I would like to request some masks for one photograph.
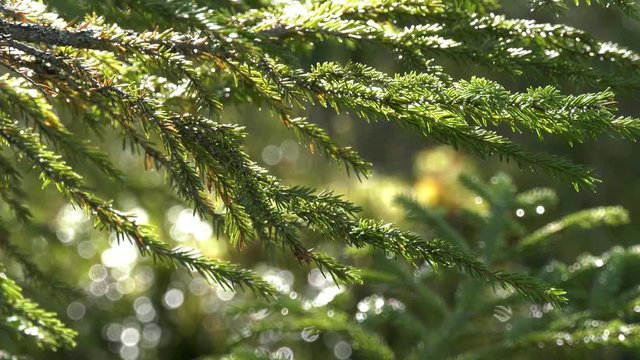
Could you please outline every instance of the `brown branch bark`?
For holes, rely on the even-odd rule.
[[[53,28],[45,25],[12,22],[4,19],[0,19],[0,35],[8,36],[13,40],[57,46],[70,46],[76,48],[98,50],[114,51],[127,46],[127,44],[106,37],[102,37],[102,33],[91,30],[77,30],[77,31]],[[145,39],[144,41],[154,45],[160,45],[183,55],[190,55],[199,52],[207,52],[211,50],[203,39],[198,39],[183,41],[169,41],[149,40]],[[134,37],[140,35],[132,31],[127,31],[126,34]]]

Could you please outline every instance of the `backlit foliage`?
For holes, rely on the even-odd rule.
[[[371,165],[352,148],[335,143],[328,132],[307,119],[308,110],[316,105],[367,121],[390,121],[415,133],[483,157],[495,156],[518,164],[522,169],[544,172],[565,180],[577,189],[593,189],[598,180],[589,168],[554,155],[526,149],[495,130],[499,128],[561,139],[570,144],[591,141],[601,134],[634,140],[640,132],[640,119],[617,115],[615,91],[640,87],[640,55],[616,44],[598,41],[576,28],[504,17],[497,1],[384,0],[227,2],[116,0],[70,2],[63,8],[84,14],[80,17],[65,13],[48,2],[9,0],[0,5],[0,174],[0,196],[26,226],[35,228],[21,180],[34,174],[20,169],[34,168],[44,188],[53,185],[68,202],[91,217],[94,227],[115,234],[117,241],[134,244],[140,253],[164,263],[179,265],[227,289],[243,288],[271,301],[279,292],[254,272],[232,263],[200,255],[199,250],[173,246],[157,236],[157,230],[116,209],[94,184],[82,174],[84,164],[100,169],[112,183],[127,183],[126,177],[101,148],[100,134],[118,134],[125,150],[144,157],[140,171],[160,170],[175,193],[202,218],[211,220],[237,250],[255,242],[314,266],[339,283],[356,284],[362,281],[361,272],[306,244],[304,234],[310,231],[327,241],[340,242],[354,248],[378,248],[414,266],[449,267],[535,302],[561,306],[566,300],[563,292],[533,277],[491,268],[487,258],[478,260],[460,241],[424,238],[381,221],[360,217],[361,209],[333,192],[286,185],[251,159],[242,146],[253,138],[240,126],[226,121],[223,109],[242,104],[269,109],[273,120],[292,130],[309,149],[341,164],[348,173],[365,178],[371,174]],[[2,271],[8,295],[0,297],[4,319],[18,334],[37,326],[39,345],[51,348],[72,344],[73,332],[21,295],[20,288]],[[563,78],[599,91],[569,94],[552,85],[513,91],[488,78],[453,79],[437,62],[443,58],[555,82]],[[319,42],[340,43],[350,47],[373,46],[398,58],[402,72],[386,73],[363,63],[327,61],[307,65],[310,51]],[[36,279],[45,276],[11,239],[17,229],[3,231],[2,249]],[[557,227],[601,221],[595,212],[561,220]],[[558,229],[551,226],[531,235],[521,246],[536,246]],[[629,1],[596,1],[598,5],[615,6],[635,17],[638,8]],[[532,1],[532,7],[562,10],[566,4],[560,1]],[[94,137],[79,137],[71,130],[78,125],[92,130]],[[366,336],[344,324],[344,329],[367,344]],[[66,287],[57,280],[41,280],[60,290]]]

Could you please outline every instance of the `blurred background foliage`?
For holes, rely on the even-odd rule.
[[[640,229],[638,220],[620,227],[604,226],[555,234],[550,245],[527,253],[522,259],[505,258],[506,252],[484,254],[517,270],[526,270],[568,290],[571,304],[561,312],[544,306],[511,302],[499,292],[493,296],[490,286],[481,286],[484,301],[468,304],[460,303],[461,293],[478,284],[444,271],[437,273],[427,266],[414,270],[369,249],[345,253],[343,248],[326,249],[337,257],[368,269],[364,286],[337,286],[317,270],[274,253],[267,262],[256,262],[258,248],[234,249],[206,222],[193,215],[164,184],[162,176],[154,171],[144,171],[144,157],[121,151],[121,143],[107,136],[101,144],[112,152],[116,165],[127,173],[127,185],[115,186],[94,169],[85,165],[84,173],[121,209],[137,214],[138,221],[156,225],[164,240],[199,247],[206,256],[229,259],[259,271],[289,297],[266,307],[246,293],[232,293],[208,284],[199,276],[153,264],[153,259],[140,259],[135,248],[95,230],[82,212],[66,204],[52,187],[42,189],[34,176],[24,178],[36,223],[43,224],[44,229],[15,231],[15,242],[47,272],[85,291],[86,295],[55,298],[33,286],[27,295],[47,309],[59,312],[65,322],[79,331],[77,349],[46,353],[29,343],[14,343],[11,337],[0,336],[0,349],[41,359],[188,359],[234,353],[238,356],[289,359],[359,359],[424,356],[434,359],[468,355],[476,347],[487,347],[475,356],[536,358],[543,354],[555,358],[631,359],[640,356],[638,334],[634,326],[621,333],[614,323],[607,336],[619,338],[619,346],[591,353],[584,339],[567,340],[563,335],[583,331],[581,338],[604,337],[604,333],[589,334],[587,321],[625,321],[632,324],[640,320],[640,301],[631,296],[640,282],[638,250],[634,249]],[[339,143],[352,145],[375,166],[373,177],[360,181],[301,144],[276,121],[265,121],[271,114],[246,105],[226,108],[221,120],[245,125],[256,136],[244,146],[255,159],[289,184],[303,184],[343,194],[364,208],[366,215],[403,224],[406,228],[447,237],[433,220],[406,221],[407,211],[394,200],[402,193],[467,239],[478,239],[485,230],[508,240],[525,229],[534,230],[557,218],[582,209],[617,204],[628,210],[633,220],[640,212],[640,165],[633,156],[640,151],[639,144],[606,138],[569,147],[560,141],[523,136],[518,141],[529,148],[562,155],[595,168],[602,181],[595,192],[576,192],[568,184],[491,159],[482,160],[427,141],[387,122],[368,124],[353,120],[348,113],[336,115],[325,109],[311,109],[311,120],[325,128]],[[504,1],[509,16],[533,18],[554,23],[566,23],[591,32],[598,40],[611,40],[640,52],[640,23],[610,9],[583,7],[558,17],[544,12],[530,14],[529,6],[520,1]],[[498,217],[482,195],[465,187],[458,179],[461,174],[487,180],[489,188],[505,187],[504,199],[515,199],[515,189],[555,188],[559,201],[526,207],[507,206]],[[343,44],[327,42],[308,49],[311,61],[354,59],[384,70],[400,70],[389,54],[370,47],[351,49]],[[443,61],[447,73],[464,80],[475,74],[489,75],[514,91],[541,84],[526,75],[511,78],[493,69]],[[488,230],[464,216],[470,213],[507,219],[502,230]],[[623,114],[640,115],[637,94],[629,93],[620,95]],[[49,5],[70,13],[83,11],[80,1],[54,0]],[[464,306],[484,306],[476,322],[464,318]],[[3,206],[0,215],[8,230],[19,226]],[[7,261],[9,271],[18,275],[23,270]],[[543,332],[543,323],[556,325],[554,333]],[[593,288],[604,291],[602,300],[592,293]],[[572,92],[574,85],[560,84],[565,91]],[[610,265],[622,258],[628,266]],[[619,308],[606,302],[620,299]],[[609,292],[599,288],[608,285],[616,287]],[[595,269],[580,273],[581,266]],[[80,135],[88,129],[72,129]],[[635,333],[635,341],[624,341]]]

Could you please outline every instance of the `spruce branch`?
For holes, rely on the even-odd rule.
[[[576,0],[572,1],[560,0],[529,0],[532,10],[548,9],[557,14],[565,13],[568,9],[567,2],[577,5],[585,4],[590,6],[593,5],[598,5],[607,8],[617,8],[625,14],[636,19],[640,17],[640,5],[634,0],[597,0],[593,1],[589,0],[584,1]]]
[[[154,238],[155,230],[147,226],[138,225],[125,215],[112,208],[112,206],[89,192],[80,176],[69,167],[54,153],[46,149],[38,140],[36,136],[25,129],[18,128],[15,123],[4,116],[0,123],[0,135],[6,142],[29,158],[33,163],[41,169],[41,177],[45,185],[51,182],[75,205],[94,217],[96,228],[104,228],[114,232],[120,241],[125,239],[135,244],[143,255],[150,253],[160,259],[175,262],[187,268],[198,271],[210,280],[219,282],[226,286],[232,285],[246,286],[260,295],[267,297],[274,293],[272,288],[245,269],[238,269],[226,263],[207,259],[192,252],[181,249],[172,250]]]
[[[584,210],[571,214],[546,225],[521,239],[516,247],[516,251],[521,252],[528,248],[538,245],[547,240],[552,236],[569,228],[575,227],[588,229],[602,224],[605,225],[615,226],[628,223],[629,221],[629,216],[626,210],[618,206],[614,207],[602,207]]]
[[[371,165],[351,148],[338,145],[327,132],[306,118],[309,106],[319,105],[337,112],[347,112],[366,121],[391,121],[423,136],[484,157],[496,156],[533,171],[543,170],[569,181],[577,188],[593,188],[598,181],[589,169],[560,157],[527,151],[497,129],[558,138],[569,144],[592,141],[602,135],[633,140],[640,136],[640,119],[618,116],[614,91],[609,89],[581,94],[565,94],[554,86],[533,87],[521,92],[510,91],[497,82],[477,77],[455,81],[433,58],[451,59],[498,68],[509,73],[552,76],[557,84],[567,76],[598,88],[637,88],[640,55],[616,44],[599,42],[576,28],[503,17],[496,1],[385,0],[270,3],[251,9],[239,4],[232,14],[199,1],[161,2],[142,0],[89,0],[89,5],[98,9],[132,7],[127,16],[110,10],[106,19],[92,14],[76,25],[43,8],[20,12],[12,0],[0,8],[0,63],[17,77],[0,77],[0,143],[40,171],[43,184],[54,183],[67,200],[93,217],[95,226],[114,232],[120,241],[135,242],[140,252],[194,271],[227,289],[243,287],[270,299],[277,291],[253,272],[232,264],[204,257],[192,248],[174,248],[157,239],[154,228],[139,225],[100,197],[65,159],[87,159],[113,178],[121,175],[99,148],[79,139],[60,115],[69,108],[82,115],[78,120],[98,131],[115,129],[123,139],[123,147],[143,152],[145,168],[163,168],[175,192],[201,216],[223,227],[232,245],[240,250],[249,242],[278,247],[302,263],[314,265],[337,283],[360,283],[360,271],[306,245],[307,229],[319,237],[355,247],[374,247],[391,253],[412,265],[452,268],[535,301],[559,305],[565,301],[564,293],[532,277],[491,270],[490,255],[514,224],[502,214],[513,206],[531,207],[556,201],[547,190],[517,195],[506,185],[499,191],[472,180],[467,184],[489,203],[493,213],[479,242],[486,245],[483,262],[470,254],[472,247],[441,216],[407,198],[398,199],[414,217],[435,226],[445,240],[428,240],[379,221],[359,218],[362,209],[332,192],[285,185],[256,163],[243,148],[245,129],[219,120],[223,106],[238,103],[269,107],[275,120],[296,133],[300,140],[359,175],[369,176]],[[327,62],[306,66],[306,59],[293,57],[291,49],[309,49],[314,41],[333,41],[389,49],[406,61],[404,73],[388,74],[363,64]],[[22,221],[30,218],[18,171],[0,156],[0,195]],[[626,212],[608,208],[602,218],[591,212],[561,219],[562,226],[626,222]],[[542,228],[520,244],[538,244],[559,229]],[[631,15],[637,10],[629,1],[593,1],[617,6]],[[25,269],[32,266],[16,247],[4,246]],[[461,321],[460,312],[455,313],[444,334]],[[144,29],[151,16],[157,23],[156,31]],[[470,292],[482,283],[475,282],[462,290]],[[554,1],[549,5],[560,8],[564,2]],[[31,277],[43,275],[32,268]],[[438,338],[428,348],[444,342]],[[116,22],[136,30],[121,28]]]
[[[7,77],[1,77],[0,82],[0,105],[5,109],[15,108],[15,113],[9,115],[14,117],[24,119],[29,126],[29,121],[33,121],[40,133],[48,139],[51,144],[61,147],[64,153],[74,157],[76,161],[81,158],[92,162],[100,170],[112,178],[121,181],[124,174],[113,165],[105,153],[87,141],[78,141],[77,137],[64,126],[58,117],[52,110],[50,104],[42,97],[26,89],[23,82]]]
[[[605,321],[587,320],[588,321],[579,322],[575,329],[562,329],[543,331],[531,334],[511,346],[517,349],[532,343],[557,343],[559,340],[566,341],[566,339],[582,339],[587,338],[591,340],[587,342],[582,341],[576,342],[576,345],[587,349],[591,349],[599,347],[627,347],[636,348],[638,345],[638,333],[640,330],[636,324],[627,324],[620,320]],[[602,334],[609,334],[603,337]]]
[[[289,71],[281,66],[264,63],[254,63],[258,70],[247,67],[246,60],[219,44],[207,49],[215,55],[230,55],[226,60],[217,59],[226,64],[227,70],[249,82],[259,93],[278,109],[282,109],[281,105],[275,105],[288,98],[298,103],[301,95],[295,87],[304,86],[319,102],[337,109],[342,106],[350,107],[366,118],[393,118],[441,141],[466,148],[485,156],[493,154],[513,160],[523,167],[541,167],[558,176],[564,176],[578,187],[592,187],[595,180],[586,169],[557,158],[540,154],[529,154],[509,141],[486,129],[468,124],[470,120],[486,127],[488,119],[508,119],[515,131],[522,125],[527,126],[539,135],[546,132],[568,137],[568,141],[581,141],[602,132],[611,132],[617,135],[621,132],[610,126],[611,119],[611,94],[606,92],[599,94],[566,99],[568,122],[566,126],[554,120],[560,112],[556,108],[538,109],[543,100],[550,100],[554,90],[550,88],[535,90],[526,95],[520,94],[508,99],[514,104],[497,111],[495,106],[507,106],[504,99],[497,98],[505,92],[489,88],[498,85],[478,79],[472,82],[474,93],[468,92],[471,88],[462,81],[456,94],[440,94],[436,91],[435,96],[446,96],[451,99],[460,98],[461,105],[450,102],[426,107],[415,106],[412,94],[394,88],[401,86],[424,86],[425,76],[410,75],[396,79],[390,86],[394,93],[386,95],[368,91],[357,81],[364,81],[363,76],[382,82],[391,82],[370,69],[359,69],[357,63],[342,70],[331,64],[314,68],[316,74],[309,74],[305,85],[304,75]],[[172,59],[183,56],[184,47],[169,44],[184,36],[168,32],[156,34],[138,34],[128,33],[116,28],[110,28],[101,35],[92,35],[100,40],[104,38],[134,52],[148,52],[158,48],[173,51],[175,56],[167,54]],[[331,83],[321,77],[337,73],[355,80]],[[48,40],[61,42],[60,38],[77,38],[79,34],[51,35]],[[74,45],[92,49],[91,41],[82,41]],[[278,92],[268,83],[260,79],[265,74],[277,88]],[[461,113],[458,106],[467,110],[469,103],[478,102],[477,106]],[[481,97],[495,94],[488,103]],[[347,93],[355,93],[359,98],[347,98]],[[187,62],[179,66],[186,70],[191,63]],[[576,121],[589,121],[581,126],[576,126]],[[326,95],[337,97],[326,102]],[[382,106],[367,102],[382,101]],[[408,97],[400,102],[395,96]],[[425,94],[420,94],[419,100],[426,100]],[[431,123],[425,123],[425,117],[433,119]],[[12,32],[20,32],[7,24]],[[398,110],[398,106],[410,108]],[[603,99],[599,105],[596,99]],[[27,32],[35,30],[22,29]],[[199,80],[190,83],[198,84]],[[354,74],[349,73],[355,68]]]
[[[18,219],[24,223],[28,223],[32,216],[31,212],[26,205],[26,194],[21,186],[22,182],[22,177],[20,173],[9,160],[2,156],[0,156],[0,196],[5,203],[11,208]]]
[[[558,198],[556,193],[552,189],[546,188],[535,188],[518,194],[515,200],[516,205],[521,207],[528,208],[524,211],[529,210],[534,211],[534,207],[541,206],[545,208],[551,208],[555,207],[558,203]]]
[[[9,231],[0,223],[0,248],[5,254],[5,258],[9,258],[17,262],[22,269],[25,276],[25,281],[32,286],[36,286],[45,290],[51,295],[55,297],[62,296],[66,298],[80,298],[85,296],[84,292],[61,281],[52,277],[41,270],[37,264],[32,261],[27,253],[9,240]]]
[[[423,206],[413,199],[405,195],[397,195],[394,202],[399,205],[404,209],[407,218],[413,221],[419,222],[433,226],[434,228],[442,238],[451,242],[460,248],[465,251],[469,251],[469,247],[466,241],[461,234],[460,234],[446,222],[442,213],[437,211],[434,211]]]
[[[560,306],[568,300],[564,297],[565,291],[554,288],[550,288],[535,278],[520,274],[510,274],[491,271],[481,262],[449,242],[436,239],[427,242],[414,234],[401,231],[387,224],[379,223],[369,220],[361,220],[358,228],[353,229],[353,245],[358,246],[369,244],[385,251],[389,251],[399,257],[403,257],[408,261],[417,265],[416,261],[425,261],[431,265],[456,268],[472,277],[493,283],[507,290],[512,290],[525,297],[535,302],[549,302],[555,305]]]
[[[6,327],[12,330],[20,336],[33,341],[40,347],[56,350],[60,348],[70,348],[75,346],[75,339],[77,335],[75,331],[68,328],[56,317],[56,314],[43,310],[35,303],[23,296],[21,288],[11,279],[7,275],[3,266],[0,266],[0,313],[4,316],[0,316],[0,323]]]
[[[329,318],[321,314],[317,313],[315,314],[308,314],[304,317],[300,317],[293,319],[274,319],[269,322],[260,322],[251,327],[254,333],[259,334],[269,331],[275,331],[285,333],[298,332],[311,329],[319,333],[330,332],[345,333],[353,343],[354,349],[356,353],[369,359],[394,359],[393,353],[385,343],[385,341],[374,333],[352,323],[348,318],[346,314],[338,313]]]
[[[157,33],[151,32],[140,34],[125,31],[115,26],[102,29],[102,31],[84,30],[73,31],[44,25],[29,23],[18,23],[0,19],[0,33],[11,36],[12,40],[62,46],[70,46],[76,48],[112,51],[126,48],[128,44],[133,43],[133,38],[137,37],[149,46],[148,50],[157,49],[163,47],[179,52],[192,53],[200,51],[206,52],[209,48],[200,42],[189,40],[180,39],[180,36],[173,37],[171,32],[163,33]]]
[[[344,163],[347,173],[351,169],[357,177],[363,176],[368,177],[371,172],[371,163],[367,162],[361,158],[359,154],[350,147],[341,147],[336,144],[326,131],[319,127],[315,124],[305,120],[304,118],[290,118],[285,115],[281,115],[281,119],[285,126],[292,129],[300,139],[308,143],[309,148],[313,151],[316,146],[320,147],[328,157],[340,162]]]

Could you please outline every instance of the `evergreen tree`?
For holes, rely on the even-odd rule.
[[[374,359],[503,359],[534,359],[539,357],[568,359],[636,357],[640,350],[638,339],[638,288],[631,278],[640,264],[637,248],[614,247],[599,256],[582,254],[566,263],[549,251],[554,242],[571,240],[561,235],[576,229],[590,229],[596,226],[620,226],[630,221],[627,212],[618,206],[586,209],[560,218],[531,231],[526,217],[546,217],[558,203],[557,194],[552,189],[538,188],[518,193],[508,176],[499,174],[489,184],[468,175],[461,177],[462,184],[476,196],[476,204],[454,211],[444,207],[425,207],[406,195],[395,198],[410,220],[421,225],[427,234],[457,245],[475,255],[492,269],[507,269],[534,274],[543,281],[567,289],[571,302],[560,311],[555,311],[551,303],[534,304],[521,302],[510,292],[498,291],[486,282],[461,277],[425,264],[416,270],[370,247],[349,251],[355,263],[364,265],[371,255],[376,266],[363,271],[363,279],[377,285],[375,293],[361,295],[353,315],[344,311],[343,301],[328,305],[319,303],[320,293],[314,298],[284,297],[266,306],[248,301],[229,312],[247,317],[251,331],[240,334],[228,358],[254,357],[256,347],[268,359],[267,345],[254,342],[256,338],[270,330],[290,335],[278,340],[294,348],[312,345],[322,333],[342,334],[350,340],[357,358]],[[285,316],[281,312],[282,307],[288,309]]]
[[[483,157],[496,156],[531,171],[543,171],[566,181],[578,189],[593,189],[598,181],[589,168],[555,155],[530,151],[497,132],[498,128],[563,139],[569,144],[591,141],[602,134],[634,140],[640,132],[640,119],[618,115],[614,92],[639,88],[639,55],[614,43],[600,42],[576,28],[504,17],[498,1],[421,1],[387,0],[223,2],[214,7],[205,1],[112,0],[72,2],[63,6],[26,0],[8,0],[0,4],[0,62],[5,71],[0,80],[0,197],[26,229],[39,231],[28,206],[35,196],[24,191],[22,182],[34,174],[27,169],[35,169],[44,188],[52,183],[66,200],[92,218],[94,227],[115,234],[117,240],[134,244],[140,252],[161,262],[179,265],[227,289],[244,288],[267,300],[279,296],[276,288],[254,272],[239,265],[201,255],[196,249],[172,246],[157,236],[157,230],[114,208],[83,172],[86,163],[101,171],[111,184],[128,180],[101,148],[100,135],[115,133],[121,138],[123,150],[143,155],[145,169],[161,171],[176,194],[201,217],[211,220],[237,250],[256,243],[314,266],[338,283],[361,283],[361,271],[313,248],[305,239],[308,234],[355,248],[372,247],[389,253],[413,266],[449,267],[535,302],[561,306],[566,302],[565,293],[532,276],[492,268],[488,255],[478,260],[461,241],[425,238],[375,219],[361,218],[361,208],[332,192],[286,185],[250,158],[242,144],[252,137],[240,126],[224,121],[223,108],[245,103],[270,110],[271,118],[292,130],[311,152],[321,152],[359,178],[371,175],[371,165],[350,147],[337,144],[324,129],[305,118],[309,108],[316,105],[338,112],[348,112],[365,121],[390,121],[424,136]],[[74,345],[74,331],[25,297],[9,271],[0,268],[2,326],[49,349]],[[309,65],[309,52],[316,42],[336,42],[352,46],[372,46],[396,55],[404,70],[393,75],[359,62],[320,62]],[[485,77],[455,80],[437,63],[447,58],[559,84],[568,77],[582,93],[570,95],[551,85],[514,92]],[[56,294],[75,293],[65,282],[42,271],[13,240],[18,230],[2,225],[0,239],[5,258],[19,264],[33,286],[44,286]],[[634,18],[640,14],[634,0],[593,1],[602,6],[615,6]],[[565,1],[531,1],[532,9],[565,11]],[[543,231],[522,244],[535,244],[547,235]],[[90,137],[77,136],[78,128],[91,129]]]

